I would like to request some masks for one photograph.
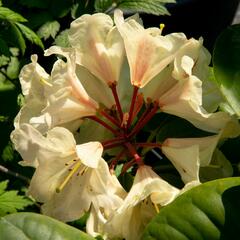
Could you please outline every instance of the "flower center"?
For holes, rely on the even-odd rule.
[[[75,173],[77,173],[77,176],[81,175],[81,176],[86,172],[87,168],[86,166],[82,165],[80,160],[78,159],[75,159],[71,160],[65,164],[66,167],[69,172],[66,177],[65,177],[63,181],[56,190],[57,193],[61,192],[62,190],[66,185]]]
[[[144,106],[144,100],[142,94],[138,92],[140,87],[134,86],[130,105],[128,113],[123,113],[121,103],[118,96],[117,87],[117,83],[112,83],[108,85],[113,95],[115,102],[115,106],[110,109],[101,109],[98,116],[89,116],[88,118],[100,124],[107,129],[112,133],[114,137],[110,139],[103,141],[102,144],[105,150],[111,149],[116,147],[120,148],[119,153],[115,158],[111,160],[110,169],[114,169],[118,162],[124,158],[128,160],[124,165],[122,172],[124,173],[126,171],[132,166],[136,164],[140,166],[144,164],[141,156],[139,155],[138,150],[139,148],[146,147],[150,148],[161,147],[161,144],[144,142],[138,142],[136,137],[141,130],[152,118],[156,114],[159,109],[159,105],[157,101],[153,102],[149,99]],[[145,111],[143,109],[145,105]]]

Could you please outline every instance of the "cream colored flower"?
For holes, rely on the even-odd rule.
[[[185,35],[181,34],[172,34],[165,36],[161,36],[161,29],[154,28],[146,29],[134,19],[129,19],[128,21],[124,21],[123,14],[119,9],[114,12],[114,19],[117,27],[123,39],[130,68],[131,82],[134,86],[142,88],[167,66],[168,64],[172,62],[174,58],[176,53],[182,45],[187,42]]]
[[[79,57],[77,59],[78,64],[82,65],[87,68],[90,72],[98,78],[105,83],[110,84],[118,82],[123,60],[124,54],[125,56],[123,43],[120,35],[117,29],[113,26],[113,22],[110,16],[100,13],[91,15],[85,14],[71,23],[69,34],[69,40],[72,48],[76,49],[76,51]]]
[[[120,208],[117,209],[110,220],[106,223],[105,227],[106,233],[110,239],[119,238],[123,238],[127,240],[136,240],[140,239],[142,233],[146,225],[159,210],[160,207],[168,204],[173,201],[180,192],[178,189],[172,186],[168,183],[162,179],[149,167],[149,166],[145,165],[138,168],[136,175],[134,179],[133,185]]]
[[[170,160],[181,176],[182,179],[185,184],[194,181],[199,181],[199,170],[200,166],[207,166],[210,162],[214,151],[218,143],[220,136],[220,134],[208,137],[196,138],[166,139],[161,147],[162,151],[166,157]]]
[[[51,85],[50,82],[50,77],[41,66],[37,63],[37,59],[38,59],[37,55],[32,55],[31,58],[32,62],[29,64],[24,66],[20,73],[19,77],[22,88],[22,92],[25,98],[25,102],[23,106],[16,117],[13,125],[17,128],[23,123],[29,123],[34,116],[40,116],[42,109],[46,108],[47,102],[47,93]],[[38,125],[34,126],[38,128],[42,127]]]
[[[73,131],[77,129],[81,122],[81,118],[87,116],[95,115],[98,105],[94,100],[90,98],[77,77],[75,71],[74,53],[72,53],[67,62],[59,59],[54,65],[50,76],[46,73],[43,70],[37,63],[37,59],[34,55],[32,58],[33,63],[25,66],[21,72],[20,77],[24,93],[26,97],[26,103],[18,115],[15,121],[15,126],[19,128],[19,124],[26,123],[30,123],[43,133],[55,126],[63,126]]]
[[[35,166],[36,170],[32,178],[29,189],[28,194],[35,198],[38,202],[43,202],[42,210],[44,214],[51,216],[63,221],[71,221],[77,219],[90,209],[91,204],[97,210],[102,209],[108,215],[114,210],[119,207],[122,202],[122,195],[124,191],[121,186],[117,181],[116,177],[110,174],[107,163],[102,158],[103,146],[98,142],[89,142],[81,145],[77,145],[73,136],[67,129],[59,127],[49,130],[45,138],[30,125],[23,124],[21,130],[16,130],[12,135],[14,138],[19,137],[18,150],[23,156],[25,165],[31,166]],[[28,139],[26,136],[33,137]]]

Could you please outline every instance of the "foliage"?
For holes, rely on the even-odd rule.
[[[214,70],[215,75],[219,88],[226,100],[229,106],[238,117],[240,117],[240,107],[239,103],[240,99],[240,84],[239,86],[240,78],[240,67],[239,69],[240,63],[240,25],[234,25],[227,28],[218,38],[215,46],[213,58]]]
[[[192,189],[180,196],[171,204],[163,208],[160,212],[149,224],[146,228],[144,233],[142,239],[147,240],[165,240],[169,239],[182,240],[193,239],[199,240],[210,239],[214,240],[223,239],[235,239],[238,234],[239,236],[239,229],[240,225],[238,220],[240,212],[240,205],[238,200],[240,196],[240,177],[236,178],[227,178],[206,183]]]
[[[175,0],[124,0],[119,0],[115,1],[109,0],[96,0],[95,3],[95,9],[98,11],[103,11],[107,13],[111,12],[115,9],[118,8],[124,10],[128,12],[134,12],[136,11],[143,12],[151,14],[160,15],[165,15],[165,14],[169,15],[169,13],[163,4],[168,3],[175,3]]]
[[[3,216],[10,213],[14,213],[20,210],[22,210],[26,207],[33,204],[33,202],[29,199],[26,198],[26,197],[18,195],[18,191],[13,190],[9,191],[6,190],[8,183],[8,181],[2,181],[4,182],[0,182],[0,216]]]
[[[15,213],[17,214],[12,214],[5,217],[0,218],[0,230],[1,234],[0,239],[3,240],[40,240],[44,239],[55,240],[66,240],[64,239],[73,240],[91,240],[95,239],[91,237],[79,230],[63,223],[43,215],[31,213]]]

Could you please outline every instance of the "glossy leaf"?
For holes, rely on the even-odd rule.
[[[205,183],[186,192],[180,196],[172,203],[160,210],[160,212],[150,223],[146,228],[142,237],[143,240],[167,240],[171,239],[178,240],[214,240],[235,239],[240,233],[240,223],[239,219],[240,213],[240,177],[228,178],[216,180]]]
[[[224,31],[220,35],[216,42],[214,50],[213,59],[214,72],[217,82],[222,93],[225,98],[231,107],[239,117],[240,115],[240,56],[240,25],[234,25],[229,27]]]
[[[41,240],[45,239],[52,240],[93,240],[95,239],[79,230],[61,222],[56,220],[49,217],[38,214],[32,213],[17,213],[13,214],[0,218],[0,240]]]

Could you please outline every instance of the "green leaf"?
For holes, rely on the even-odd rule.
[[[14,158],[14,150],[11,142],[9,142],[5,147],[3,150],[2,157],[3,161],[12,161]]]
[[[113,0],[96,0],[94,4],[94,7],[97,12],[104,12],[111,8],[112,7],[116,7],[116,3],[113,2]]]
[[[12,39],[13,43],[17,43],[16,44],[20,49],[23,55],[25,53],[26,47],[25,41],[21,32],[16,26],[15,24],[11,24],[9,29],[11,37],[15,38],[14,39]]]
[[[175,1],[173,0],[122,0],[121,2],[120,0],[117,7],[123,10],[143,12],[145,13],[157,15],[170,15],[164,4],[169,3],[175,3]]]
[[[166,139],[169,138],[183,138],[200,137],[204,137],[212,135],[212,134],[199,129],[194,126],[186,120],[185,119],[170,115],[166,115],[166,118],[162,120],[164,121],[159,121],[160,118],[153,118],[151,122],[149,124],[148,129],[150,126],[154,126],[154,121],[157,121],[158,127],[157,141],[162,142]],[[160,115],[162,114],[161,112]]]
[[[6,189],[8,182],[6,181],[0,183],[0,216],[3,216],[9,213],[14,213],[18,211],[16,210],[23,210],[25,207],[33,204],[33,202],[23,196],[18,195],[18,191],[13,190],[9,191],[6,191]]]
[[[233,176],[233,169],[232,165],[220,150],[216,149],[215,150],[213,154],[212,159],[209,165],[205,167],[201,167],[200,172],[200,176],[201,182],[204,182],[220,178],[224,178]]]
[[[2,67],[8,65],[10,58],[4,55],[1,55],[0,58],[0,67]],[[1,45],[1,40],[0,43]]]
[[[37,32],[37,33],[39,37],[44,39],[45,40],[49,38],[51,36],[52,38],[56,38],[55,37],[58,32],[60,28],[60,24],[56,21],[50,21],[52,22],[48,22],[41,26]]]
[[[0,219],[0,240],[41,240],[45,239],[50,240],[94,240],[94,238],[79,230],[75,228],[56,220],[49,217],[38,214],[32,213],[15,213],[17,214],[12,214],[4,217]]]
[[[20,63],[17,57],[10,57],[10,61],[8,66],[7,69],[6,73],[9,78],[12,79],[16,79],[18,77],[20,69]]]
[[[7,180],[5,181],[0,182],[0,196],[3,192],[4,194],[4,192],[8,185],[8,181]]]
[[[236,178],[228,178],[216,180],[205,183],[186,192],[180,196],[173,202],[160,210],[160,212],[149,224],[146,228],[142,237],[143,240],[167,240],[171,239],[178,240],[212,240],[237,239],[240,234],[240,223],[239,219],[240,213],[240,177]]]
[[[226,100],[238,116],[240,117],[240,57],[240,25],[234,25],[229,27],[221,33],[216,42],[213,55],[213,64],[215,77],[222,93]]]
[[[58,45],[56,46],[65,47],[70,47],[70,44],[68,39],[68,35],[69,29],[67,29],[65,30],[60,32],[56,38],[54,42],[54,44]]]
[[[36,33],[26,26],[20,23],[16,23],[16,24],[19,28],[23,34],[28,40],[44,49],[44,46],[41,40]]]
[[[88,1],[90,0],[86,1],[78,0],[75,2],[77,3],[73,5],[71,11],[71,15],[73,19],[74,19],[86,13],[90,14],[95,12],[97,10],[94,7],[95,1]]]
[[[24,17],[17,13],[9,9],[4,7],[0,7],[0,19],[2,19],[12,22],[25,22],[28,20],[24,18]]]

